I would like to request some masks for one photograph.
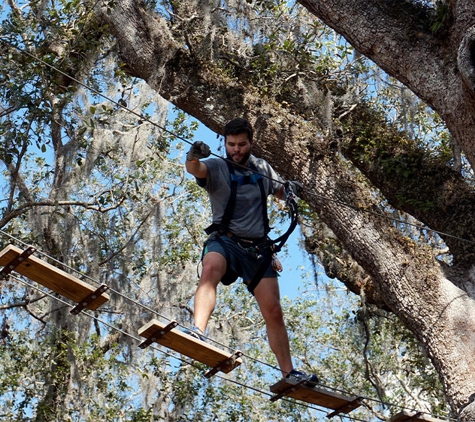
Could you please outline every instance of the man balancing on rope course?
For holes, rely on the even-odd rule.
[[[288,336],[283,316],[276,270],[283,270],[275,255],[279,250],[297,223],[296,203],[292,193],[303,188],[299,182],[284,182],[267,162],[251,155],[253,140],[253,129],[250,123],[241,117],[229,122],[224,129],[226,160],[218,157],[199,161],[211,155],[209,146],[201,141],[195,142],[187,154],[186,169],[209,194],[213,217],[213,224],[205,230],[209,236],[204,246],[202,262],[202,272],[194,300],[194,326],[185,332],[205,341],[204,333],[216,303],[217,287],[220,281],[225,285],[230,285],[240,276],[250,292],[256,299],[265,322],[270,346],[278,361],[280,369],[287,378],[315,385],[318,381],[317,376],[306,374],[293,368]],[[267,235],[270,230],[267,215],[267,197],[270,193],[282,200],[286,195],[288,204],[292,201],[293,207],[292,229],[278,239],[271,242]]]

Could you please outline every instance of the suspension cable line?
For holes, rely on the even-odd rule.
[[[85,310],[82,310],[81,314],[104,325],[112,330],[121,334],[131,339],[137,343],[141,343],[141,339],[133,335],[127,331],[109,323]],[[66,307],[71,307],[73,306],[61,298],[41,289],[34,285],[20,278],[11,274],[9,276],[22,284],[43,294],[62,304]],[[155,347],[153,344],[148,347],[153,350],[163,354],[168,357],[189,365],[200,371],[203,370],[194,361],[190,361],[180,356],[168,352],[162,348]],[[272,396],[272,394],[268,392],[233,379],[225,377],[217,373],[214,377],[229,382],[233,383],[241,387],[255,391],[261,395]],[[280,400],[282,400],[293,403],[299,406],[311,408],[310,409],[323,412],[324,410],[299,401],[291,400],[285,397]],[[360,420],[350,417],[348,417],[353,420],[358,421]],[[252,360],[252,357],[246,356]]]
[[[99,91],[73,77],[56,67],[35,56],[26,50],[15,45],[10,41],[0,37],[0,42],[4,42],[22,53],[67,77],[90,92],[99,96],[130,113],[174,137],[192,146],[192,142],[158,124],[142,114],[135,111],[129,108],[120,102],[112,99]],[[327,197],[317,193],[312,189],[306,189],[306,192],[310,195],[326,201],[333,202],[358,212],[368,213],[376,217],[382,218],[419,229],[465,242],[475,244],[475,241],[466,239],[403,220],[373,211],[353,206],[343,201]],[[114,289],[110,289],[111,291],[125,299],[160,317],[170,321],[170,319],[162,315],[153,309],[146,306]],[[41,254],[88,279],[97,283],[97,281],[75,269],[49,256],[44,253],[40,252]],[[248,358],[279,371],[279,368],[244,354]],[[108,323],[86,313],[87,315],[112,328],[121,331],[120,329],[109,325]],[[266,175],[260,175],[278,183],[284,183],[280,180],[278,180]],[[230,350],[228,346],[222,344],[210,338],[206,338],[217,344]],[[390,405],[376,399],[363,397],[364,399],[371,400],[383,404]],[[227,159],[214,153],[210,154],[216,157],[227,161]],[[122,333],[138,341],[139,339],[127,333]],[[14,239],[14,237],[0,230],[1,233]],[[258,173],[258,171],[245,168],[249,171]],[[61,299],[51,295],[56,301]],[[17,242],[25,243],[15,238]],[[27,283],[30,287],[36,288]],[[350,419],[357,420],[353,418],[349,417]],[[391,406],[399,406],[391,404]]]
[[[172,319],[162,314],[156,310],[144,304],[109,286],[109,291],[112,292],[123,299],[150,313],[167,321],[171,322]],[[52,261],[53,262],[75,273],[93,283],[97,285],[102,284],[95,279],[68,265],[60,261],[37,249],[36,252]],[[274,365],[244,353],[243,356],[269,368],[280,372],[280,369]],[[220,347],[232,352],[235,350],[229,346],[218,341],[210,337],[204,336],[205,338]],[[0,229],[0,233],[14,241],[17,242],[25,247],[29,245]],[[188,328],[182,324],[178,323],[178,326],[184,328]],[[96,312],[107,312],[97,308]]]
[[[92,93],[97,95],[129,113],[167,133],[173,137],[190,145],[194,144],[191,141],[171,131],[151,120],[146,116],[129,108],[122,103],[111,98],[83,82],[69,75],[60,69],[38,57],[26,50],[21,48],[5,38],[0,38],[0,42],[4,42],[24,54],[68,78]],[[328,202],[333,202],[358,212],[366,213],[381,218],[416,228],[416,229],[434,233],[442,237],[449,237],[466,243],[475,244],[475,241],[469,240],[421,225],[414,223],[407,222],[397,218],[373,211],[357,207],[340,200],[334,199],[317,193],[312,189],[304,189],[309,195]],[[280,180],[274,179],[270,176],[261,174],[262,177],[267,178],[276,183],[285,183]],[[239,167],[243,167],[248,171],[260,174],[258,171],[245,167],[237,163],[232,163]],[[219,156],[218,154],[211,152],[211,155],[229,162],[227,158]]]
[[[138,343],[142,340],[127,331],[112,324],[100,318],[84,309],[80,314],[98,322],[114,331],[119,333],[129,338]],[[61,298],[54,295],[47,291],[43,290],[32,284],[11,274],[9,276],[24,285],[39,292],[68,307],[72,307],[72,305]],[[168,352],[162,348],[155,347],[153,344],[148,347],[153,350],[158,352],[168,357],[189,365],[200,371],[201,369],[194,361],[190,361],[180,356]],[[233,383],[243,388],[251,390],[265,396],[272,397],[271,393],[233,379],[217,374],[213,377],[229,382]],[[327,413],[322,406],[316,407],[307,403],[283,397],[279,399],[293,404],[313,410]],[[359,395],[364,400],[371,401],[387,407],[391,407],[417,412],[417,410],[405,407],[380,400]],[[367,422],[367,421],[345,414],[339,414],[339,418],[344,418],[358,422]],[[347,391],[320,384],[319,385],[333,391],[345,394],[349,394]],[[242,355],[259,363],[260,361],[247,355]],[[420,412],[426,415],[437,416],[424,412]],[[448,418],[447,421],[456,421],[452,418]]]

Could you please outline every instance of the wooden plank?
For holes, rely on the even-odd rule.
[[[79,303],[84,299],[96,291],[94,287],[36,257],[30,256],[13,270],[73,301]],[[23,251],[13,245],[9,245],[0,252],[0,265],[4,266],[9,264],[12,260],[19,256]],[[110,299],[108,294],[103,293],[98,296],[86,306],[87,309],[94,310]]]
[[[341,413],[347,413],[360,406],[360,402],[358,398],[354,397],[348,397],[338,393],[328,391],[318,387],[307,387],[303,384],[298,383],[297,381],[284,378],[270,387],[271,391],[272,392],[278,395],[284,394],[282,395],[298,400],[335,410],[340,410]]]
[[[389,420],[389,422],[444,422],[443,420],[434,418],[424,414],[422,412],[408,411],[403,411],[393,416]]]
[[[188,357],[198,361],[210,367],[215,368],[221,372],[228,373],[241,364],[243,360],[233,357],[235,355],[226,352],[206,342],[202,341],[184,333],[178,328],[174,328],[168,331],[166,329],[166,325],[153,318],[151,321],[139,329],[138,334],[147,339],[156,336],[155,342]],[[156,335],[161,332],[163,336]]]

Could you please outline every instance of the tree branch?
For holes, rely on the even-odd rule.
[[[60,207],[77,206],[90,210],[102,213],[106,213],[113,210],[118,208],[125,201],[126,197],[121,197],[118,202],[106,208],[88,203],[80,201],[56,201],[50,200],[30,202],[21,205],[16,208],[5,215],[0,220],[0,228],[3,227],[15,218],[32,209],[42,207],[52,207],[56,208]]]
[[[42,295],[32,299],[26,299],[19,302],[12,303],[0,306],[0,310],[4,310],[16,308],[21,307],[25,307],[30,304],[37,302],[47,297],[47,295]]]
[[[446,17],[436,9],[431,9],[419,3],[402,0],[385,0],[376,2],[368,0],[300,0],[298,2],[344,37],[361,53],[368,57],[389,74],[403,83],[425,102],[442,116],[452,134],[466,155],[473,168],[475,168],[475,146],[472,140],[475,132],[475,121],[472,117],[475,113],[475,103],[474,86],[469,54],[475,23],[475,3],[469,0],[450,2]],[[437,2],[441,8],[446,3]]]

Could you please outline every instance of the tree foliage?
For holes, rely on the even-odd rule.
[[[35,2],[5,6],[0,35],[4,56],[0,72],[1,157],[5,176],[0,224],[3,246],[12,241],[35,245],[47,260],[92,282],[111,286],[111,301],[92,315],[69,316],[68,305],[15,277],[2,281],[2,362],[6,369],[0,378],[0,414],[7,420],[178,420],[324,420],[323,412],[284,400],[272,405],[266,395],[270,384],[280,375],[266,342],[263,323],[252,299],[239,284],[224,290],[210,328],[210,336],[229,347],[245,351],[245,364],[226,378],[203,379],[203,368],[160,350],[137,350],[136,330],[152,317],[165,316],[187,324],[192,319],[190,303],[207,213],[201,190],[184,176],[180,160],[184,140],[193,140],[196,123],[188,121],[183,109],[219,134],[225,121],[239,114],[250,118],[256,127],[256,153],[269,159],[284,177],[305,181],[302,221],[305,244],[330,277],[336,277],[361,299],[335,293],[335,285],[326,281],[325,292],[306,292],[285,307],[296,365],[317,373],[327,387],[370,398],[354,415],[360,419],[383,420],[402,406],[442,414],[448,411],[437,376],[441,378],[454,413],[460,409],[470,390],[467,380],[449,382],[447,372],[454,360],[441,346],[441,337],[457,335],[452,331],[430,332],[451,295],[445,295],[447,283],[467,291],[471,284],[463,269],[471,265],[470,247],[459,238],[471,239],[472,175],[468,162],[454,152],[456,144],[440,118],[399,84],[383,74],[331,30],[297,4],[277,1],[238,2],[234,1],[124,2]],[[445,293],[428,309],[427,284]],[[401,291],[423,310],[411,313]],[[450,237],[410,226],[422,222]],[[165,98],[178,107],[169,119]]]

